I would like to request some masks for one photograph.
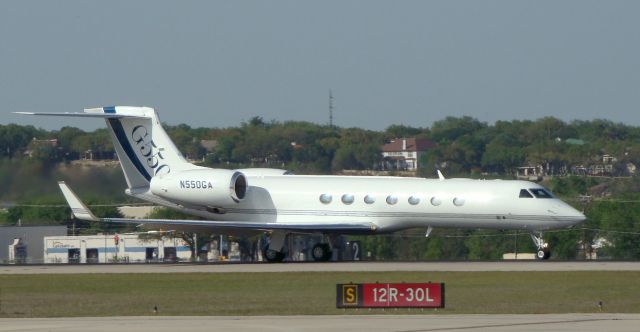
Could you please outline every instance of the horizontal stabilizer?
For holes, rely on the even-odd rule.
[[[73,113],[66,112],[64,113],[60,113],[38,112],[12,112],[15,114],[27,115],[46,116],[74,117],[95,118],[142,118],[138,116],[123,115],[117,114],[102,114],[80,113],[77,112]]]
[[[148,114],[153,112],[153,109],[145,107],[117,106],[107,106],[109,107],[90,108],[84,109],[84,112],[62,112],[58,113],[54,112],[12,112],[15,114],[29,115],[46,116],[76,117],[95,118],[148,118],[152,117]]]

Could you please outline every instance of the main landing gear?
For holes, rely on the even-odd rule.
[[[269,239],[269,243],[263,248],[262,253],[263,257],[267,262],[272,263],[282,262],[286,256],[284,246],[287,233],[281,232],[272,232]],[[323,237],[323,241],[314,245],[310,253],[314,261],[327,261],[331,260],[333,254],[332,249],[332,243],[335,243],[335,239],[325,235]]]
[[[325,262],[331,260],[333,256],[333,249],[335,245],[339,242],[338,237],[339,236],[323,234],[321,242],[314,245],[311,251],[311,255],[314,261],[321,262]]]
[[[274,249],[269,249],[269,245],[267,245],[263,250],[263,256],[266,261],[270,263],[281,262],[282,262],[285,257],[285,255],[282,251],[272,250]]]
[[[313,246],[311,253],[312,257],[315,261],[328,261],[332,258],[332,253],[330,245],[326,243],[318,243]]]
[[[535,244],[537,248],[536,254],[536,258],[539,260],[545,260],[549,259],[550,255],[550,250],[548,244],[549,243],[544,242],[542,232],[539,232],[537,237],[535,233],[531,233],[531,237]]]
[[[282,232],[273,232],[270,237],[269,244],[265,246],[262,252],[265,260],[270,263],[282,262],[285,257],[285,253],[283,251],[284,242],[285,242],[286,233]]]

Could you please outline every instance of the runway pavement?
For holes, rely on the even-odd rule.
[[[114,317],[92,318],[54,318],[0,319],[0,331],[23,331],[27,332],[56,331],[74,332],[87,331],[123,332],[136,331],[172,332],[177,331],[253,331],[365,331],[374,332],[390,331],[399,332],[441,331],[599,331],[615,332],[620,331],[637,331],[640,324],[640,314],[606,314],[493,315],[364,315],[352,316],[262,316],[240,317],[236,316],[222,317],[218,316],[210,317]]]
[[[390,271],[420,271],[429,272],[452,271],[466,272],[489,271],[640,271],[640,262],[581,261],[577,262],[533,261],[524,262],[520,261],[497,261],[493,262],[353,262],[309,263],[286,263],[270,264],[266,263],[244,264],[233,263],[203,264],[114,264],[92,265],[0,265],[0,274],[69,274],[92,273],[215,273],[242,272],[320,272],[324,271],[337,272],[358,272],[371,271],[375,272]]]

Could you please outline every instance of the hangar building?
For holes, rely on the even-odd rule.
[[[171,262],[189,260],[191,256],[191,251],[188,245],[182,239],[173,237],[151,238],[142,238],[137,234],[100,234],[102,235],[79,236],[49,236],[44,238],[44,263],[105,263],[128,262]]]

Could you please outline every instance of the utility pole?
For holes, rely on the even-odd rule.
[[[514,246],[515,260],[517,260],[518,252],[517,242],[518,238],[518,230],[516,230],[515,233],[515,242]]]
[[[74,215],[72,211],[70,218],[70,219],[72,222],[72,236],[75,236],[75,220],[76,220]]]
[[[198,262],[198,248],[197,237],[197,233],[194,233],[193,239],[194,243],[194,261],[197,262]]]
[[[330,88],[329,93],[329,125],[332,130],[333,128],[333,113],[334,107],[333,103],[334,99],[332,94],[332,90]]]

